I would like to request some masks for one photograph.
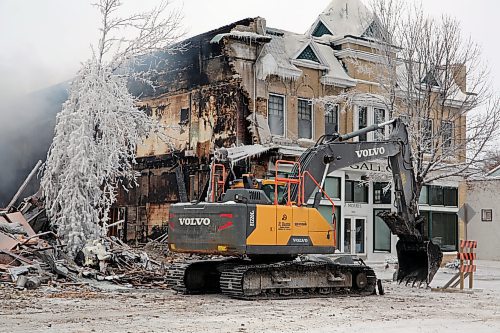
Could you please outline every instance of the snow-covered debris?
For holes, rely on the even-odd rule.
[[[242,31],[233,30],[232,32],[219,34],[213,37],[210,43],[218,43],[225,37],[233,38],[247,41],[252,42],[268,42],[272,39],[271,38],[270,36],[263,35],[252,32]]]

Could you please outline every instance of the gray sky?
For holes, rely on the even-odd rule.
[[[70,78],[76,73],[80,63],[90,57],[90,43],[96,43],[98,38],[98,12],[91,4],[94,0],[0,0],[0,104],[5,99],[55,84]],[[183,6],[185,18],[184,22],[190,36],[216,28],[243,18],[259,16],[266,18],[268,26],[280,28],[296,32],[304,32],[312,24],[319,13],[329,4],[330,0],[254,0],[250,1],[228,0],[176,0],[176,6]],[[463,31],[482,46],[484,59],[491,67],[495,90],[500,92],[500,63],[497,59],[500,52],[496,24],[500,10],[500,2],[495,0],[477,0],[473,2],[466,0],[424,0],[424,9],[434,15],[446,13],[456,17],[462,22]],[[126,10],[148,8],[157,0],[124,0]]]

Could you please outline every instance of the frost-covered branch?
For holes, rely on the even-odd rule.
[[[128,80],[134,79],[139,71],[145,77],[152,74],[148,68],[138,71],[137,67],[144,57],[153,57],[156,52],[174,52],[179,49],[173,44],[179,38],[180,16],[179,11],[165,12],[169,2],[162,2],[160,6],[146,13],[135,14],[126,18],[120,18],[117,12],[122,3],[117,0],[101,0],[97,5],[101,14],[101,37],[92,58],[85,62],[70,86],[68,99],[57,117],[54,138],[45,163],[41,185],[48,217],[57,230],[59,235],[67,244],[67,251],[74,255],[85,243],[106,233],[110,209],[116,200],[117,188],[135,186],[137,174],[134,168],[137,146],[150,135],[155,134],[167,143],[171,140],[164,135],[160,123],[138,108],[138,101],[127,89]],[[124,37],[116,37],[117,32],[125,33]]]
[[[445,16],[433,19],[424,12],[420,3],[391,0],[372,0],[372,11],[375,15],[368,18],[376,23],[375,36],[367,38],[375,55],[372,62],[346,58],[361,76],[372,83],[370,93],[366,93],[366,87],[349,89],[336,96],[330,96],[320,99],[321,103],[343,104],[354,112],[360,103],[384,107],[390,117],[401,116],[408,125],[418,186],[439,179],[457,175],[465,177],[476,173],[478,168],[491,144],[500,135],[500,109],[497,98],[490,91],[489,70],[482,59],[480,47],[472,40],[463,36],[458,20]]]

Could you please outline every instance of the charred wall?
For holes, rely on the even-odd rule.
[[[234,61],[223,44],[210,42],[216,34],[227,33],[237,26],[250,26],[255,19],[246,19],[210,32],[191,38],[184,42],[185,51],[172,54],[164,54],[156,58],[164,60],[153,60],[158,72],[152,79],[157,88],[153,91],[147,86],[132,81],[129,86],[135,95],[141,96],[140,103],[142,109],[149,115],[158,119],[165,128],[163,135],[169,142],[163,141],[158,135],[151,135],[138,150],[137,169],[140,173],[137,186],[126,191],[121,189],[115,206],[126,210],[126,240],[142,239],[151,233],[154,226],[167,224],[170,204],[181,201],[199,199],[209,175],[210,156],[216,148],[245,144],[252,144],[252,139],[248,131],[249,95],[234,69]]]

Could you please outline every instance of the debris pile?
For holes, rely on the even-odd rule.
[[[17,287],[21,288],[36,289],[43,283],[47,282],[53,277],[51,272],[61,271],[61,274],[65,272],[63,267],[59,268],[59,264],[55,258],[55,255],[62,246],[54,233],[50,231],[37,234],[33,230],[24,217],[20,212],[8,214],[4,212],[0,214],[0,281],[15,283]]]
[[[7,283],[15,286],[20,289],[36,289],[42,285],[59,286],[88,284],[91,280],[102,281],[109,281],[115,284],[131,287],[166,288],[165,270],[164,263],[159,260],[152,260],[145,252],[136,250],[114,237],[107,237],[89,242],[78,254],[74,260],[66,255],[62,250],[64,246],[53,231],[36,233],[20,212],[8,214],[4,211],[0,216],[0,283]]]
[[[135,250],[115,237],[108,237],[89,242],[78,254],[75,261],[81,267],[78,267],[79,273],[82,277],[95,279],[99,281],[111,281],[117,284],[135,287],[160,288],[166,288],[165,270],[165,266],[163,262],[151,259],[146,252]]]

